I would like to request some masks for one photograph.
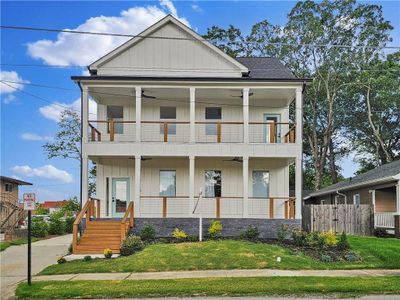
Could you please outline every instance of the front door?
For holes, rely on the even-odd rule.
[[[275,141],[275,143],[280,143],[280,129],[281,115],[279,114],[264,114],[264,123],[275,123],[274,132],[272,133],[271,130],[271,125],[269,124],[265,124],[264,133],[264,138],[265,136],[264,142],[269,143],[273,140]],[[275,134],[274,135],[274,139],[273,139],[272,138],[271,134]]]
[[[112,181],[112,209],[113,217],[121,217],[125,214],[126,208],[130,200],[130,188],[129,184],[130,182],[129,178],[113,178]]]

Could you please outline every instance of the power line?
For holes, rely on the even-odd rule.
[[[202,38],[198,39],[193,38],[175,37],[150,36],[138,34],[138,35],[115,33],[96,32],[88,31],[84,31],[64,29],[43,28],[35,27],[22,26],[6,25],[1,25],[0,28],[5,29],[19,30],[32,31],[55,32],[59,33],[80,34],[102,36],[111,36],[118,37],[135,38],[139,37],[140,38],[154,39],[173,40],[193,41],[202,42],[211,42],[207,40]],[[267,42],[263,44],[282,46],[293,46],[322,47],[351,48],[374,49],[400,49],[400,46],[384,46],[352,45],[330,44],[323,44],[301,43],[293,43],[271,42]],[[257,42],[248,42],[247,40],[246,44],[260,44]]]

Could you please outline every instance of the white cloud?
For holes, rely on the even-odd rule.
[[[39,108],[39,112],[46,118],[53,121],[58,122],[60,118],[62,112],[66,109],[71,109],[75,111],[80,112],[81,108],[81,99],[78,99],[73,102],[69,104],[66,103],[56,102]],[[89,100],[89,111],[90,117],[88,118],[94,119],[96,118],[97,112],[97,104],[94,100],[90,99]]]
[[[25,166],[15,166],[11,168],[13,172],[19,175],[25,176],[28,177],[39,177],[58,181],[64,183],[69,183],[73,182],[73,178],[71,174],[63,170],[61,170],[57,168],[52,165],[46,165],[36,168],[32,168],[27,165],[23,165]]]
[[[33,133],[26,132],[26,133],[21,134],[21,139],[31,141],[50,141],[54,139],[50,136],[43,136]]]
[[[16,92],[18,92],[18,89],[23,89],[24,87],[24,83],[29,83],[29,81],[25,80],[24,80],[14,71],[1,71],[0,74],[0,80],[5,81],[5,83],[0,82],[0,95],[2,96],[4,104],[8,104],[14,101],[16,98],[14,94]],[[19,82],[17,83],[14,82]]]
[[[194,4],[191,5],[192,10],[198,13],[201,13],[205,11],[199,6],[200,5],[194,3]]]
[[[45,39],[30,43],[28,43],[28,54],[33,58],[43,60],[45,64],[54,65],[86,65],[90,64],[128,40],[129,38],[124,37],[92,35],[59,33],[56,40],[51,40]],[[73,30],[96,32],[130,34],[134,35],[139,33],[162,18],[168,13],[177,16],[177,10],[171,1],[167,0],[160,0],[161,8],[156,6],[134,7],[122,11],[119,16],[100,16],[89,18],[82,24],[73,29]],[[188,21],[184,18],[178,18],[184,23],[189,25]]]

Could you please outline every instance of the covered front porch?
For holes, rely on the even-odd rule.
[[[395,230],[395,215],[400,215],[400,203],[397,203],[397,197],[400,197],[397,193],[400,193],[398,185],[392,184],[391,185],[387,185],[380,188],[376,188],[370,191],[372,195],[372,201],[374,205],[374,228],[383,228],[389,230]]]

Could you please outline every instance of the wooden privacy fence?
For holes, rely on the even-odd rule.
[[[303,230],[310,232],[315,231],[319,231],[319,232],[331,230],[341,234],[343,231],[347,234],[356,235],[372,235],[374,225],[373,220],[374,216],[373,211],[373,206],[371,205],[337,204],[339,205],[303,205],[303,211],[302,222]]]

